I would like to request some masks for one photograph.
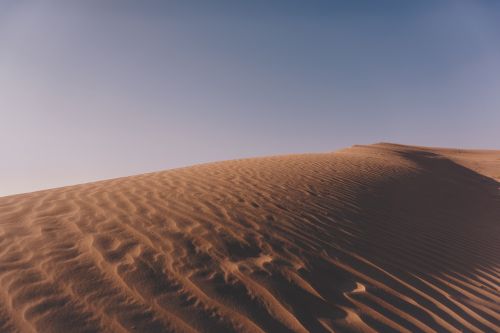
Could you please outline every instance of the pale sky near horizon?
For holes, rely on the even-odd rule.
[[[500,149],[500,1],[486,0],[379,1],[219,0],[188,1],[77,0],[41,1],[3,0],[0,6],[0,196],[159,170],[218,160],[277,154],[330,151],[353,145],[384,141],[418,145]]]

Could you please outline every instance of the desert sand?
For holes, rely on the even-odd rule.
[[[365,145],[330,153],[293,155],[226,161],[0,198],[0,332],[496,332],[500,331],[500,151],[462,150],[415,147],[390,144]]]

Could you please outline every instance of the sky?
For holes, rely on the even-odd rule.
[[[437,0],[403,1],[210,0],[191,1],[73,0],[48,1],[2,0],[0,4],[0,196],[221,160],[279,154],[332,151],[355,144],[390,142],[418,145],[500,149],[500,1]]]

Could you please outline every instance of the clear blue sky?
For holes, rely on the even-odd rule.
[[[465,147],[500,148],[500,1],[435,0],[423,1],[332,1],[274,0],[180,1],[75,0],[43,1],[4,0],[0,4],[0,195],[4,195],[225,159],[288,153],[332,151],[349,145],[385,141],[423,145]]]

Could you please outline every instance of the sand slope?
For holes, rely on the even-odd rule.
[[[334,153],[296,155],[221,162],[162,172],[0,198],[0,332],[405,332],[496,332],[500,327],[500,151],[464,151],[379,144],[370,146],[357,146]]]

